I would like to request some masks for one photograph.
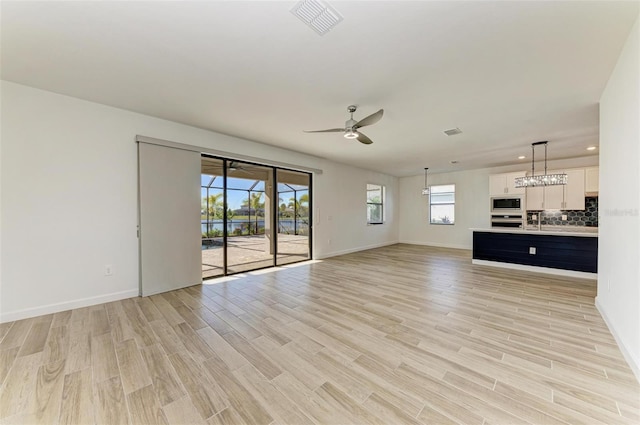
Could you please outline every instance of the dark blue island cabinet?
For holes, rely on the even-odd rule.
[[[473,259],[487,261],[516,264],[591,273],[597,273],[597,262],[598,240],[597,235],[569,235],[560,233],[527,231],[499,232],[473,230]]]

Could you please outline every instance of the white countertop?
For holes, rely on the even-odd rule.
[[[559,226],[555,228],[551,228],[543,226],[542,230],[532,229],[489,228],[472,228],[469,230],[480,232],[504,233],[519,234],[537,234],[544,235],[567,236],[592,237],[598,237],[598,228],[581,228],[581,230],[570,229],[566,231],[564,226]]]

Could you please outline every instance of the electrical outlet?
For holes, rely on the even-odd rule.
[[[532,220],[537,220],[537,215],[535,214],[532,215]]]
[[[328,245],[331,245],[332,241],[333,240],[329,239],[327,241]]]
[[[562,220],[565,221],[567,220],[567,215],[565,214],[564,213],[561,217]]]
[[[104,270],[104,275],[107,276],[112,276],[113,274],[113,269],[112,265],[105,265]]]
[[[529,250],[529,254],[532,255],[536,255],[537,250],[536,247],[530,247]]]

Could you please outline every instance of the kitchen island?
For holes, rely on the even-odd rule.
[[[597,278],[597,264],[598,236],[597,230],[567,230],[563,228],[519,229],[494,228],[488,229],[473,228],[473,264],[487,265],[571,276],[590,278]]]

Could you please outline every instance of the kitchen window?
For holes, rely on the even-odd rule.
[[[436,224],[453,225],[455,221],[455,184],[450,184],[448,185],[439,185],[431,186],[430,191],[430,224]]]
[[[383,224],[384,220],[384,201],[385,189],[383,185],[367,184],[367,224]]]

